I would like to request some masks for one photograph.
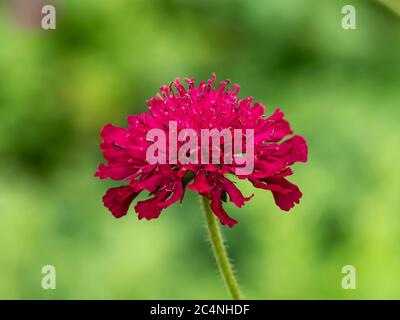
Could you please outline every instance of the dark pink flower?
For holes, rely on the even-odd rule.
[[[238,188],[228,177],[234,175],[241,179],[247,179],[256,187],[271,191],[277,205],[283,210],[288,211],[300,200],[302,194],[297,186],[289,182],[286,177],[292,174],[290,167],[294,162],[307,162],[307,144],[303,137],[299,136],[288,137],[292,131],[281,110],[277,110],[269,117],[264,117],[265,107],[259,103],[253,103],[253,98],[238,99],[239,86],[234,84],[230,90],[228,87],[229,81],[220,82],[216,88],[212,88],[217,78],[213,75],[212,79],[201,83],[196,87],[193,79],[185,79],[189,88],[183,86],[179,79],[167,86],[161,87],[161,93],[148,100],[149,112],[144,112],[135,116],[129,116],[127,120],[129,124],[127,129],[108,124],[100,131],[103,140],[100,146],[107,164],[100,164],[95,175],[103,179],[108,178],[125,181],[125,186],[109,189],[103,198],[104,205],[118,218],[126,215],[132,201],[144,190],[150,194],[152,198],[136,203],[135,208],[139,218],[153,219],[158,217],[164,209],[183,198],[186,189],[197,191],[201,195],[209,199],[211,208],[222,224],[232,227],[237,221],[228,216],[222,205],[228,199],[240,208],[251,197],[244,197]],[[254,170],[250,173],[244,174],[237,170],[243,166],[235,160],[231,162],[225,161],[224,141],[218,149],[220,164],[183,163],[178,159],[176,163],[152,164],[147,161],[146,152],[153,143],[146,138],[150,129],[161,129],[168,138],[169,131],[168,123],[172,121],[176,122],[179,130],[190,128],[201,136],[200,129],[227,129],[233,134],[234,129],[241,129],[243,142],[246,137],[246,129],[254,129]],[[209,149],[210,155],[215,148],[210,144]],[[178,142],[178,149],[185,142]],[[167,154],[170,142],[167,138]]]

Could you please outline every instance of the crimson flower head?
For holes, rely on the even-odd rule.
[[[307,145],[304,138],[296,135],[289,137],[292,131],[281,110],[277,109],[271,116],[265,117],[265,107],[259,103],[253,103],[253,97],[242,99],[237,98],[240,87],[234,83],[230,89],[228,80],[221,82],[215,87],[216,78],[214,74],[212,78],[195,86],[194,79],[185,79],[186,87],[178,79],[166,86],[161,87],[161,92],[147,101],[148,111],[127,118],[128,128],[123,128],[107,124],[101,131],[102,142],[100,146],[107,164],[100,164],[95,175],[102,179],[108,178],[126,182],[123,186],[109,189],[103,197],[104,204],[117,219],[126,215],[131,204],[142,191],[147,191],[151,197],[146,200],[137,202],[135,209],[139,218],[153,219],[158,217],[164,209],[177,202],[182,200],[186,189],[194,190],[209,200],[212,211],[222,224],[232,227],[238,222],[230,217],[224,209],[222,203],[229,200],[240,207],[253,196],[244,197],[230,177],[234,176],[249,180],[255,187],[271,191],[276,204],[283,210],[288,211],[300,200],[302,194],[297,186],[285,179],[293,173],[290,167],[294,162],[307,162]]]

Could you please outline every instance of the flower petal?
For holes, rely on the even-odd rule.
[[[140,193],[133,191],[131,186],[121,186],[123,187],[110,188],[103,197],[103,202],[106,207],[110,210],[114,217],[119,218],[127,214],[127,212],[131,203],[136,197]]]
[[[253,196],[252,194],[250,197],[244,197],[240,191],[233,182],[228,179],[224,177],[221,177],[221,179],[222,183],[218,185],[222,188],[222,189],[228,193],[231,202],[232,202],[239,208],[243,206],[245,202],[249,201]]]
[[[282,210],[287,211],[294,207],[294,205],[299,203],[302,196],[302,194],[298,187],[287,180],[283,178],[259,179],[252,178],[248,180],[250,180],[255,187],[264,189],[272,191],[275,201],[275,202]]]
[[[212,188],[212,186],[207,183],[207,180],[204,172],[202,170],[201,172],[197,174],[194,178],[194,179],[193,183],[188,185],[189,190],[193,190],[199,192],[200,194],[209,192]]]
[[[162,202],[168,197],[169,193],[166,191],[162,191],[156,195],[152,198],[143,201],[139,201],[135,206],[135,210],[138,214],[139,219],[146,218],[144,219],[150,220],[156,218],[158,218],[161,213],[161,211],[164,209],[158,204]]]
[[[237,221],[231,218],[222,207],[222,203],[221,199],[222,195],[222,191],[217,189],[218,188],[214,188],[214,189],[210,191],[211,201],[210,206],[215,215],[216,215],[222,224],[227,225],[230,227],[234,226],[237,222]]]

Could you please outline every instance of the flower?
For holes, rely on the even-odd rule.
[[[135,116],[128,116],[128,129],[106,124],[101,132],[102,142],[100,146],[107,164],[100,164],[95,175],[101,179],[107,178],[125,181],[126,185],[108,190],[103,198],[103,203],[117,219],[126,215],[132,202],[144,190],[150,193],[151,198],[136,203],[135,209],[140,219],[144,218],[150,220],[158,217],[164,209],[176,202],[182,200],[186,189],[193,190],[210,200],[210,207],[222,224],[232,227],[238,222],[230,217],[224,209],[222,203],[228,199],[240,208],[253,196],[244,197],[235,184],[228,177],[234,175],[241,179],[247,179],[257,188],[271,191],[277,205],[283,210],[288,211],[300,200],[302,194],[297,186],[289,182],[286,177],[293,173],[290,167],[294,162],[307,162],[307,145],[305,139],[297,135],[287,138],[292,132],[289,124],[284,118],[283,112],[278,109],[269,117],[264,117],[265,107],[259,103],[253,103],[253,97],[242,99],[237,97],[240,87],[234,83],[230,89],[228,80],[220,82],[216,88],[212,87],[217,78],[214,73],[212,79],[195,86],[194,79],[185,79],[188,89],[177,79],[168,86],[162,86],[159,94],[147,101],[149,112],[144,112]],[[253,134],[252,139],[254,150],[254,171],[244,173],[239,169],[244,166],[235,157],[233,161],[226,161],[226,141],[217,147],[207,143],[207,147],[211,153],[217,149],[218,163],[189,163],[178,160],[173,163],[149,163],[147,153],[154,141],[148,139],[147,133],[153,129],[159,129],[168,137],[166,153],[171,152],[168,123],[175,122],[179,130],[190,128],[200,136],[203,129],[226,129],[230,132],[241,130],[240,140],[247,141],[249,129]],[[175,141],[181,148],[185,141]],[[200,154],[200,150],[195,149],[194,153]],[[247,144],[245,152],[249,150]]]

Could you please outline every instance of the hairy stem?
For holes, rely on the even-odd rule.
[[[219,223],[211,210],[209,200],[202,196],[201,197],[202,207],[207,222],[207,226],[215,258],[217,262],[218,266],[227,288],[231,295],[233,300],[238,300],[243,299],[237,280],[233,271],[233,268],[229,260],[225,246],[223,240],[222,234],[219,225]]]

